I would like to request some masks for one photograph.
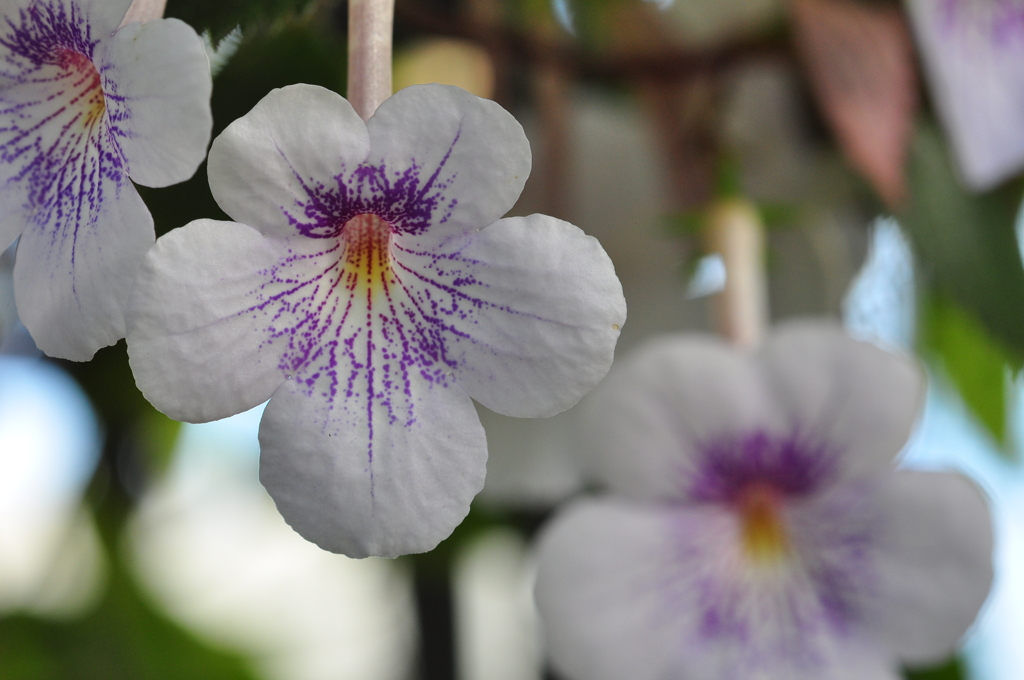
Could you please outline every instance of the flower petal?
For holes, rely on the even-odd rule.
[[[75,147],[68,151],[66,173],[56,177],[51,185],[42,189],[45,197],[19,242],[14,273],[16,302],[20,318],[30,332],[37,346],[50,356],[82,361],[90,359],[97,349],[113,344],[125,335],[125,310],[134,279],[142,258],[154,241],[153,220],[136,189],[116,165],[108,165],[110,157],[97,139],[85,138],[68,143]]]
[[[175,18],[126,25],[98,47],[95,59],[103,78],[110,134],[115,138],[128,163],[129,175],[144,186],[161,187],[184,181],[192,176],[205,156],[212,128],[210,101],[212,82],[209,66],[202,41],[191,27]]]
[[[374,185],[387,209],[379,214],[401,232],[419,236],[424,247],[435,239],[488,225],[504,215],[519,197],[531,169],[530,147],[522,128],[513,116],[492,101],[479,98],[453,86],[433,84],[407,87],[383,102],[367,123],[370,139],[367,183]]]
[[[554,665],[572,680],[611,680],[628,677],[642,680],[719,678],[733,680],[850,680],[899,678],[883,650],[858,636],[855,630],[837,628],[823,612],[824,605],[804,572],[784,566],[757,570],[743,561],[735,516],[718,506],[644,506],[608,500],[579,502],[557,517],[541,537],[536,595]]]
[[[958,473],[900,470],[887,479],[878,503],[885,515],[878,550],[879,593],[874,610],[875,621],[882,636],[902,661],[914,665],[935,663],[949,656],[974,620],[991,587],[993,540],[990,515],[985,501],[977,486]]]
[[[245,225],[203,219],[162,236],[146,256],[139,274],[129,311],[128,346],[130,361],[138,386],[155,407],[175,419],[203,423],[237,413],[266,401],[285,380],[286,368],[281,362],[289,337],[272,332],[276,306],[267,312],[267,304],[295,286],[268,274],[281,262],[302,255],[309,257],[325,242],[298,238],[289,240],[266,237]]]
[[[907,441],[923,405],[925,382],[922,369],[909,358],[851,338],[837,325],[818,322],[799,322],[782,325],[769,336],[761,352],[762,366],[777,406],[785,415],[792,429],[838,450],[841,474],[856,476],[888,468]]]
[[[465,518],[471,501],[483,486],[486,463],[486,440],[470,398],[457,386],[429,380],[417,372],[407,373],[402,390],[389,390],[389,380],[401,377],[388,371],[387,362],[398,363],[365,335],[347,346],[364,368],[340,375],[324,373],[316,380],[289,380],[275,393],[266,410],[260,428],[260,478],[287,522],[301,535],[324,549],[354,557],[377,556],[392,557],[431,550]]]
[[[351,194],[343,180],[345,171],[351,173],[363,162],[370,148],[365,124],[344,98],[322,87],[300,84],[272,90],[246,115],[230,124],[214,142],[209,153],[208,168],[211,189],[220,207],[234,219],[266,233],[287,236],[302,233],[313,236],[334,236],[351,215],[344,215],[341,206]]]
[[[589,397],[584,415],[595,471],[599,478],[617,491],[638,498],[684,498],[704,443],[724,433],[751,431],[775,426],[780,433],[782,423],[774,418],[769,398],[751,357],[732,348],[716,338],[692,334],[668,336],[650,342],[613,368],[605,382]]]
[[[438,335],[458,383],[473,397],[489,408],[502,414],[523,417],[551,416],[570,407],[603,378],[611,364],[615,345],[626,316],[625,302],[612,263],[598,242],[571,224],[543,215],[502,219],[485,228],[444,242],[439,249],[423,251],[403,246],[408,239],[399,234],[393,249],[398,277],[419,313],[439,331]]]
[[[1020,20],[1020,5],[1015,2],[934,2],[930,0],[910,0],[906,3],[907,13],[915,31],[924,70],[929,81],[931,98],[953,144],[962,175],[973,192],[988,190],[1020,171],[1024,163],[1024,100],[1019,94],[1024,86],[1024,69],[1021,49],[1024,26]]]

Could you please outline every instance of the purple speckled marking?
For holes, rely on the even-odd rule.
[[[444,168],[459,138],[457,134],[437,168],[427,171],[413,161],[408,169],[393,172],[383,165],[366,164],[337,174],[329,185],[296,175],[308,199],[280,209],[299,235],[324,243],[314,254],[293,252],[264,273],[265,283],[251,293],[254,303],[244,311],[265,328],[268,343],[285,342],[279,368],[310,397],[316,396],[328,405],[322,426],[367,427],[367,468],[371,476],[377,424],[410,428],[417,423],[417,390],[449,387],[462,361],[458,345],[478,342],[473,333],[483,311],[538,317],[487,301],[481,294],[487,287],[476,275],[485,264],[463,254],[478,233],[476,229],[457,230],[426,251],[415,238],[448,221],[458,199],[448,195],[455,177]]]
[[[690,473],[686,509],[666,526],[672,548],[665,555],[648,557],[655,565],[660,561],[654,586],[662,603],[655,626],[662,627],[678,617],[693,621],[678,632],[683,642],[680,649],[725,645],[738,679],[760,670],[798,669],[813,672],[828,663],[826,639],[851,636],[863,615],[863,606],[877,584],[873,560],[873,537],[879,533],[872,500],[873,487],[870,482],[836,483],[839,450],[796,433],[782,436],[756,430],[713,437],[700,446],[696,468]],[[759,572],[757,564],[735,563],[721,556],[738,553],[728,547],[737,537],[729,527],[742,520],[738,502],[753,485],[766,485],[779,493],[791,555]]]
[[[104,36],[96,35],[78,4],[56,0],[38,0],[16,14],[0,18],[0,45],[4,49],[0,80],[0,162],[4,167],[1,177],[6,200],[20,204],[29,226],[47,235],[57,262],[46,263],[55,277],[62,269],[70,278],[74,292],[76,254],[84,240],[96,231],[105,200],[115,200],[121,188],[128,183],[126,162],[108,122],[114,112],[121,121],[128,119],[127,109],[109,97],[116,88],[108,77],[110,67],[93,62],[97,46]]]
[[[1017,0],[987,0],[980,2],[973,0],[942,0],[935,7],[935,21],[940,34],[948,38],[968,41],[979,37],[1002,49],[1024,47],[1024,4]]]
[[[764,483],[789,498],[807,495],[821,489],[835,474],[838,451],[824,443],[816,443],[797,433],[781,437],[760,430],[739,434],[731,433],[712,438],[698,447],[700,452],[696,471],[692,477],[689,496],[697,502],[731,502],[746,488],[755,483]]]

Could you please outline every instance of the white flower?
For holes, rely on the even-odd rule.
[[[950,136],[963,177],[972,189],[986,191],[1024,168],[1024,0],[908,0],[907,7],[921,52],[921,58],[936,106]]]
[[[18,314],[41,350],[55,357],[89,360],[98,348],[112,344],[125,335],[124,313],[131,284],[142,258],[154,239],[153,220],[131,181],[158,188],[190,178],[205,155],[212,124],[210,108],[211,79],[202,41],[188,25],[172,19],[130,24],[117,30],[131,0],[5,0],[0,11],[0,251],[20,236],[14,276]]]
[[[597,241],[570,224],[542,215],[499,219],[517,200],[531,167],[529,145],[517,121],[497,105],[451,86],[411,86],[389,98],[365,124],[344,98],[317,86],[297,85],[273,91],[214,141],[209,158],[210,183],[219,205],[238,223],[198,220],[161,238],[145,260],[130,310],[128,352],[139,387],[155,406],[176,419],[198,422],[229,416],[272,398],[260,425],[261,479],[290,525],[323,548],[353,556],[397,554],[430,550],[461,521],[484,479],[487,444],[470,396],[494,411],[517,416],[549,416],[570,407],[606,374],[625,313],[625,302],[611,263]]]
[[[798,324],[778,329],[757,354],[742,353],[710,338],[679,336],[656,341],[615,371],[592,397],[589,428],[604,479],[621,497],[578,501],[556,518],[542,536],[536,596],[556,666],[570,679],[699,680],[898,680],[900,663],[924,664],[945,658],[975,617],[990,587],[992,536],[986,503],[974,485],[955,473],[895,470],[894,459],[909,435],[922,400],[924,383],[920,369],[907,359],[851,339],[829,324]]]

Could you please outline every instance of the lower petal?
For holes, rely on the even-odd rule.
[[[743,680],[860,680],[864,678],[899,678],[886,652],[852,629],[835,624],[824,610],[814,583],[797,564],[754,565],[743,555],[735,517],[719,507],[644,506],[614,501],[589,501],[576,504],[553,521],[541,539],[536,596],[555,665],[571,680],[612,680],[627,677],[639,680],[660,680],[664,678]]]
[[[339,377],[323,374],[312,380],[289,380],[276,391],[266,410],[260,428],[260,478],[287,522],[301,535],[324,549],[354,557],[391,556],[429,551],[450,534],[468,513],[470,502],[483,486],[487,456],[485,436],[470,398],[456,385],[438,383],[412,373],[406,376],[403,389],[391,389],[386,367],[371,360],[350,363],[364,368]]]
[[[882,489],[878,505],[885,518],[878,550],[877,569],[880,581],[877,600],[872,610],[874,620],[886,642],[901,660],[911,665],[935,663],[949,656],[962,636],[972,624],[987,596],[992,582],[992,558],[993,540],[990,514],[985,501],[977,486],[958,473],[903,470],[894,474]]]
[[[18,314],[40,349],[50,356],[80,361],[89,360],[99,348],[113,344],[125,335],[125,310],[130,291],[143,256],[154,241],[154,229],[151,215],[134,187],[125,175],[115,172],[103,175],[102,162],[87,151],[83,155],[78,180],[56,189],[51,203],[38,211],[19,241],[14,274]]]

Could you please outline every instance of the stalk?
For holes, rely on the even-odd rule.
[[[737,198],[718,200],[709,211],[707,226],[708,250],[721,254],[726,270],[726,282],[724,290],[717,296],[716,306],[718,332],[737,346],[756,347],[762,339],[768,319],[767,288],[764,260],[765,244],[764,228],[756,209],[748,200]]]
[[[392,94],[392,40],[394,9],[394,0],[349,0],[348,99],[358,114],[365,120],[369,119],[380,104]]]

